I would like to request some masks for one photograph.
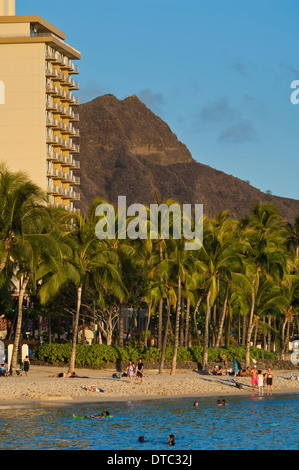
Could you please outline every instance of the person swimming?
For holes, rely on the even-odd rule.
[[[168,445],[174,446],[175,444],[175,436],[172,434],[168,436]]]

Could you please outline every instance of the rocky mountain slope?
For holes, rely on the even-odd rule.
[[[157,198],[161,202],[171,198],[183,203],[202,203],[206,214],[213,216],[220,211],[228,210],[239,218],[247,215],[253,202],[270,202],[276,205],[284,217],[291,221],[299,214],[299,201],[265,194],[242,180],[195,161],[186,146],[178,140],[167,124],[150,110],[134,95],[120,101],[112,95],[105,95],[79,106],[80,122],[78,126],[80,130],[81,162],[81,199],[80,208],[84,212],[97,195],[109,202],[116,203],[119,195],[126,195],[128,205],[134,202],[148,204],[157,202]]]

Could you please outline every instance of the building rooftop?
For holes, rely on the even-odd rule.
[[[80,59],[81,55],[79,51],[72,46],[65,42],[65,34],[60,30],[39,16],[37,15],[20,15],[16,16],[0,16],[0,44],[11,44],[23,42],[45,42],[51,45],[51,43],[59,50],[72,59]],[[7,34],[9,33],[1,34],[1,24],[19,24],[30,24],[30,33],[26,34]]]

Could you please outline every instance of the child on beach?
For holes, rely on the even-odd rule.
[[[132,378],[134,375],[134,365],[131,360],[130,362],[129,360],[129,365],[127,369],[127,377],[130,377],[130,383],[132,383]]]
[[[264,379],[264,377],[261,370],[259,370],[258,373],[257,377],[258,381],[258,385],[259,395],[263,395]]]
[[[251,380],[253,391],[255,391],[255,388],[258,383],[258,381],[257,377],[258,373],[256,367],[257,366],[254,366],[251,372]]]

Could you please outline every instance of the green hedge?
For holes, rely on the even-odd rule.
[[[92,368],[95,367],[100,367],[105,364],[121,362],[120,363],[132,361],[137,362],[140,357],[143,361],[158,362],[161,356],[161,350],[155,347],[146,349],[135,348],[128,346],[121,348],[117,346],[97,345],[77,345],[76,354],[76,364]],[[48,344],[44,343],[38,347],[35,354],[35,359],[52,364],[65,363],[70,363],[72,344]],[[244,363],[245,359],[245,346],[232,346],[228,348],[220,348],[216,351],[210,347],[208,351],[208,362],[219,362],[223,352],[226,356],[228,362],[232,362],[235,357],[239,362]],[[197,346],[195,347],[186,348],[178,347],[177,362],[202,362],[203,348]],[[251,348],[251,358],[258,359],[276,359],[276,354],[267,352],[257,348]],[[167,346],[165,356],[165,362],[171,362],[173,355],[173,347]]]

